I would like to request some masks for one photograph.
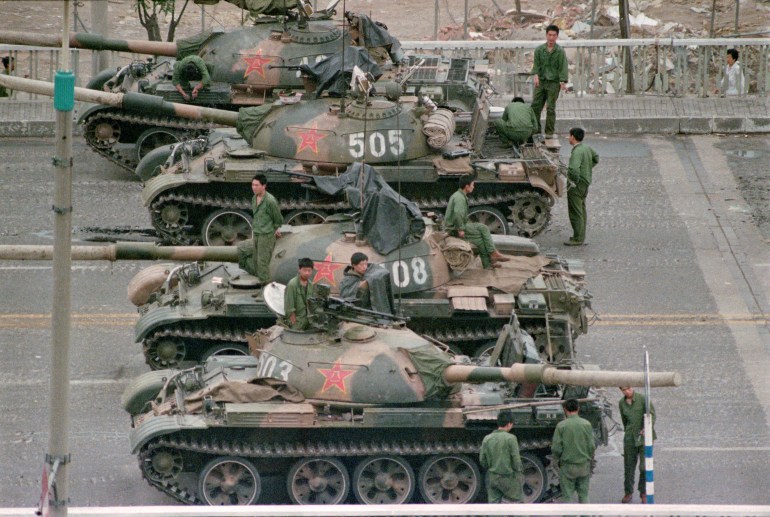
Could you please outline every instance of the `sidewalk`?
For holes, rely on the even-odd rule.
[[[766,97],[722,98],[680,98],[641,96],[595,96],[577,97],[571,94],[563,94],[557,104],[557,133],[565,133],[572,127],[581,126],[587,131],[608,134],[672,134],[745,133],[770,132],[770,100]],[[0,101],[0,137],[42,137],[54,135],[55,112],[51,100],[4,100]],[[80,128],[75,125],[74,132],[79,135]]]

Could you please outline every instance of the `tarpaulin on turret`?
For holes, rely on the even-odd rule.
[[[316,84],[315,94],[317,99],[326,90],[330,96],[339,97],[344,96],[349,89],[349,85],[354,67],[358,67],[364,72],[372,75],[376,81],[382,74],[381,69],[364,48],[348,46],[339,52],[311,65],[301,65],[300,70],[311,77]]]
[[[415,203],[401,196],[393,190],[373,167],[358,162],[353,164],[339,177],[319,176],[312,176],[313,182],[320,191],[331,196],[345,194],[352,208],[361,212],[361,231],[372,246],[378,253],[385,255],[416,238],[420,238],[426,229],[420,210]]]
[[[360,46],[369,49],[378,47],[382,47],[386,49],[393,63],[399,63],[404,56],[399,40],[389,33],[386,26],[379,22],[373,21],[369,16],[359,13],[346,12],[345,15],[349,21],[351,34]]]

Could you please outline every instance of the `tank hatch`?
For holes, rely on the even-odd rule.
[[[233,288],[248,289],[255,288],[261,285],[261,283],[257,277],[247,274],[241,274],[230,279],[229,283]]]
[[[375,330],[370,327],[359,325],[344,330],[343,338],[348,341],[359,343],[367,342],[373,340],[376,336]]]
[[[335,27],[329,27],[322,30],[302,29],[295,27],[289,28],[289,33],[293,42],[303,44],[319,44],[334,41],[341,37],[341,31]]]
[[[399,109],[398,104],[382,99],[374,99],[369,102],[367,106],[356,102],[347,105],[345,111],[346,115],[352,118],[360,120],[380,120],[390,118],[398,115]]]

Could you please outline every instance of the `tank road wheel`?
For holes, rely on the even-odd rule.
[[[473,357],[474,363],[483,366],[489,366],[489,359],[496,345],[496,340],[490,340],[482,343],[478,346],[474,352]],[[493,366],[499,366],[499,360],[497,364]]]
[[[219,356],[248,356],[249,354],[247,345],[236,343],[221,343],[209,347],[209,348],[204,351],[201,357],[201,362],[204,362],[212,357]]]
[[[535,455],[525,451],[521,456],[523,472],[523,499],[522,503],[533,503],[539,501],[544,495],[548,486],[546,471],[541,460]]]
[[[189,212],[188,208],[184,203],[178,202],[164,202],[159,206],[153,208],[152,215],[152,222],[155,227],[162,235],[169,234],[173,235],[182,231],[189,221]]]
[[[158,482],[170,481],[176,478],[183,470],[183,462],[181,452],[172,449],[160,448],[152,451],[148,456],[143,459],[142,465],[142,469],[148,479]]]
[[[89,122],[84,129],[84,135],[87,141],[97,149],[109,149],[119,141],[121,133],[121,128],[119,122],[108,118],[97,117],[97,118]]]
[[[246,459],[234,457],[218,457],[208,463],[201,472],[198,485],[198,497],[207,505],[251,505],[259,498],[261,491],[261,481],[256,467]]]
[[[140,160],[134,172],[143,182],[145,182],[161,173],[161,166],[163,166],[171,155],[172,151],[169,147],[161,147],[150,151]]]
[[[400,504],[408,502],[411,498],[415,488],[415,479],[413,470],[406,460],[397,456],[378,456],[363,459],[355,469],[353,477],[353,485],[354,495],[360,504]]]
[[[248,239],[252,237],[252,226],[251,217],[246,213],[242,211],[234,209],[220,209],[209,215],[204,222],[202,228],[202,236],[203,244],[209,246],[229,246]]]
[[[476,206],[469,209],[468,217],[469,221],[474,222],[481,223],[487,226],[491,233],[504,235],[509,233],[508,228],[508,222],[501,211],[491,206],[485,205],[480,206]]]
[[[331,505],[343,503],[349,494],[350,484],[349,476],[346,468],[339,460],[332,458],[316,458],[314,459],[302,459],[296,462],[290,470],[287,479],[287,488],[291,501],[295,504],[318,504]]]
[[[464,504],[474,501],[479,491],[481,484],[481,474],[475,462],[465,455],[437,455],[427,459],[420,469],[418,476],[420,493],[425,501],[432,504]]]
[[[154,370],[170,369],[178,367],[180,362],[184,360],[186,355],[186,347],[183,339],[172,337],[161,337],[145,341],[144,353],[147,364]]]
[[[140,134],[135,145],[136,146],[137,158],[139,162],[150,152],[155,149],[180,142],[182,140],[182,136],[179,132],[172,129],[159,127],[153,127]]]
[[[534,191],[518,192],[515,194],[511,207],[511,218],[513,225],[520,235],[527,237],[532,237],[543,231],[547,226],[550,220],[550,205],[548,196]]]
[[[305,210],[294,210],[289,212],[284,218],[284,224],[291,225],[302,225],[319,224],[325,222],[328,216],[326,212],[318,210],[313,210],[307,209]]]

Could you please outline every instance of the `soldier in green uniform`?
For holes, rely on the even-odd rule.
[[[636,468],[638,463],[639,474],[638,488],[642,504],[646,503],[646,483],[644,461],[644,419],[646,400],[644,396],[635,392],[632,387],[619,387],[623,395],[619,402],[619,409],[622,423],[624,427],[623,453],[624,457],[624,484],[625,494],[621,502],[626,504],[631,502],[633,495],[633,488]],[[654,428],[655,418],[654,406],[650,403],[650,409],[653,427],[653,440],[657,438]]]
[[[468,215],[469,211],[467,197],[475,189],[475,182],[472,176],[464,175],[459,178],[459,189],[450,197],[446,211],[444,223],[446,230],[452,235],[464,239],[477,247],[484,268],[495,267],[500,267],[499,263],[511,260],[496,250],[488,227],[484,224],[468,222]]]
[[[594,458],[595,444],[591,423],[578,415],[580,405],[576,399],[567,399],[564,404],[564,408],[567,418],[558,423],[555,430],[552,443],[552,451],[553,459],[560,468],[560,482],[562,497],[565,502],[572,502],[576,491],[579,503],[588,503],[589,485],[592,463]]]
[[[563,48],[556,43],[559,35],[559,27],[553,24],[546,27],[546,43],[539,46],[535,50],[533,67],[532,71],[535,89],[533,94],[532,109],[536,115],[537,125],[537,133],[541,132],[540,118],[544,104],[547,110],[545,132],[546,138],[551,138],[554,132],[556,117],[556,102],[562,89],[566,89],[566,85],[568,78],[568,62]]]
[[[202,58],[196,55],[190,55],[174,63],[172,79],[172,83],[185,100],[196,99],[201,89],[207,87],[211,84],[211,78],[205,63]],[[190,96],[185,91],[191,88],[190,81],[200,81],[192,90]]]
[[[582,128],[572,128],[569,132],[569,142],[573,146],[570,157],[568,168],[568,180],[572,183],[567,192],[569,218],[573,231],[572,237],[563,244],[569,246],[579,246],[585,243],[586,224],[587,220],[586,199],[592,179],[592,169],[599,161],[598,153],[590,147],[582,143],[585,133]]]
[[[252,201],[253,221],[252,228],[255,250],[256,272],[259,279],[267,283],[270,279],[269,266],[276,239],[281,237],[280,227],[283,221],[278,203],[274,196],[267,191],[267,180],[265,174],[256,174],[252,180],[252,190],[254,194]]]
[[[525,104],[522,97],[514,97],[511,103],[507,105],[501,119],[495,121],[495,126],[497,132],[507,145],[509,140],[517,147],[523,145],[534,133],[537,129],[539,124],[534,112],[531,107]]]
[[[346,300],[353,301],[359,306],[366,309],[371,309],[370,291],[368,283],[364,276],[369,267],[368,256],[360,252],[356,252],[351,257],[351,265],[346,267],[343,274],[343,278],[340,283],[340,297]],[[372,267],[377,267],[373,264]]]
[[[498,414],[497,421],[498,429],[483,438],[480,453],[480,464],[486,471],[486,485],[489,503],[520,502],[523,498],[523,471],[518,442],[516,436],[510,432],[513,426],[513,414],[509,411],[502,411]]]
[[[314,290],[314,284],[309,280],[313,273],[313,261],[308,258],[301,258],[298,263],[298,275],[291,279],[287,284],[284,295],[284,304],[285,322],[292,330],[306,330],[310,327],[309,320],[308,301],[313,296]]]

